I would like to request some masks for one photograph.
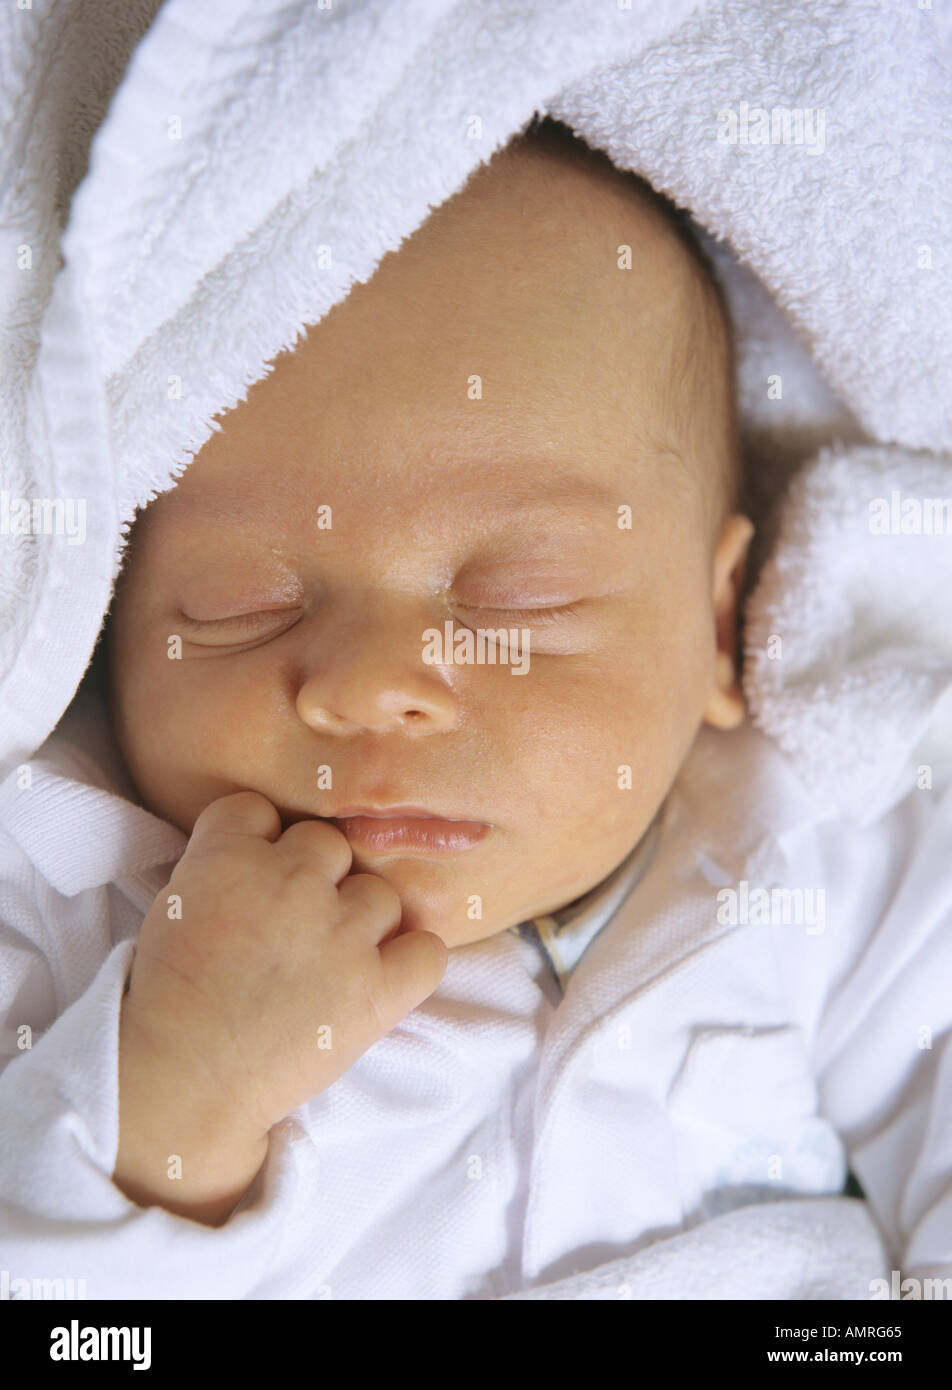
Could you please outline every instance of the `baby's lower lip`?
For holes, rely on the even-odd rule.
[[[373,853],[388,854],[410,851],[435,852],[457,852],[471,848],[488,834],[491,827],[483,823],[432,818],[419,818],[397,815],[393,817],[352,816],[335,818],[333,822],[342,832],[354,847]]]

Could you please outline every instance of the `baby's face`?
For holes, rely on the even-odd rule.
[[[402,897],[405,925],[437,932],[449,946],[474,941],[567,903],[599,882],[638,842],[658,809],[703,720],[732,728],[744,710],[730,667],[734,587],[750,528],[738,520],[714,528],[696,478],[662,448],[669,425],[660,403],[666,340],[683,331],[683,253],[668,230],[620,194],[573,170],[507,151],[338,306],[229,414],[175,487],[155,501],[138,521],[115,603],[110,641],[112,716],[121,751],[145,805],[187,832],[210,801],[244,788],[265,794],[288,824],[354,807],[408,805],[490,827],[483,837],[454,849],[354,846],[354,870],[380,874]],[[528,652],[494,664],[424,660],[428,631],[449,621],[454,629],[528,629]],[[617,268],[620,243],[633,244],[633,269]]]

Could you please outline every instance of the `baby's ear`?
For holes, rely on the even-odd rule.
[[[717,652],[713,687],[703,717],[704,721],[720,729],[734,729],[743,721],[746,709],[737,667],[738,613],[739,600],[743,587],[746,562],[754,527],[749,518],[741,514],[731,514],[724,523],[714,556],[712,586],[712,604],[716,625]]]

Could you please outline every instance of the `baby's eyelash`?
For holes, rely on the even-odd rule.
[[[512,625],[516,625],[534,622],[543,625],[576,615],[579,610],[579,604],[571,604],[560,607],[509,609],[483,608],[470,608],[465,605],[458,605],[465,610],[487,612],[512,621]]]
[[[578,603],[556,607],[509,609],[460,605],[464,611],[490,613],[512,625],[532,623],[544,626],[576,615],[580,609]],[[211,620],[197,620],[181,614],[179,619],[185,626],[205,632],[213,633],[226,629],[232,631],[259,627],[263,620],[273,617],[280,619],[283,615],[281,610],[269,610],[235,615],[231,617]]]
[[[180,620],[184,625],[204,631],[213,632],[226,628],[231,629],[241,629],[260,625],[261,621],[270,617],[280,618],[285,615],[278,609],[245,614],[240,614],[225,618],[210,620],[197,620],[184,615],[180,615]]]

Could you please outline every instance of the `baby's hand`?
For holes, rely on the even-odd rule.
[[[196,820],[187,848],[142,923],[120,1026],[120,1147],[114,1180],[138,1200],[162,1185],[142,1173],[146,1132],[162,1166],[182,1133],[204,1156],[225,1148],[236,1156],[233,1183],[209,1181],[193,1192],[204,1200],[217,1189],[236,1200],[264,1158],[270,1128],[294,1109],[329,1088],[371,1046],[436,989],[446,968],[447,948],[438,935],[421,931],[400,931],[401,902],[393,887],[375,874],[349,874],[353,856],[345,836],[327,821],[298,821],[282,833],[279,813],[265,796],[246,790],[211,803]],[[171,894],[181,899],[181,919],[169,911]],[[175,1183],[182,1211],[187,1191]]]

